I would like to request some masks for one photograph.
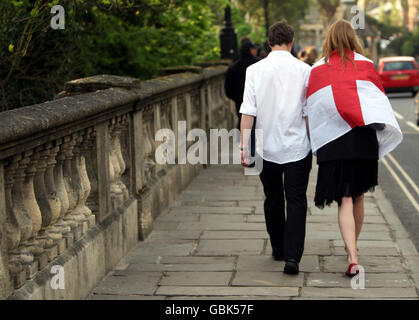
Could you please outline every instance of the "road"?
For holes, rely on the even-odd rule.
[[[418,251],[419,249],[419,172],[418,168],[419,162],[419,127],[416,127],[416,118],[414,106],[414,100],[410,95],[399,94],[397,95],[389,95],[389,97],[399,123],[404,135],[404,139],[401,145],[382,161],[379,166],[379,183],[385,194],[391,202],[393,206],[404,226],[409,233]]]

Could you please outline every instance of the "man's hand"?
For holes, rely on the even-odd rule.
[[[310,132],[309,126],[309,122],[308,117],[305,117],[305,121],[306,125],[307,134],[309,141],[311,141]]]
[[[241,161],[241,165],[244,167],[249,167],[250,163],[250,152],[248,148],[244,148],[240,150]]]
[[[255,117],[243,114],[242,116],[241,123],[241,144],[242,148],[240,149],[241,161],[242,166],[247,167],[251,166],[252,165],[250,161],[250,151],[248,146],[249,144],[252,129]]]

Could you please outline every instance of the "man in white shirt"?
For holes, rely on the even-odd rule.
[[[292,56],[290,52],[294,42],[294,30],[284,22],[278,22],[270,27],[269,34],[269,44],[272,50],[268,57],[254,64],[247,68],[244,96],[240,111],[242,115],[241,126],[241,149],[242,165],[249,166],[249,133],[256,117],[256,129],[261,129],[263,137],[263,169],[260,175],[266,198],[264,205],[266,224],[272,247],[272,254],[275,260],[285,260],[284,273],[297,274],[299,270],[298,266],[304,250],[305,230],[307,206],[306,192],[312,163],[312,157],[308,133],[305,105],[306,88],[310,72],[310,67]],[[285,198],[287,207],[287,217],[285,220]]]

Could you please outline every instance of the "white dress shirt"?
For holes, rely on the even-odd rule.
[[[257,150],[264,160],[281,164],[302,160],[308,155],[311,149],[307,133],[305,120],[306,112],[306,91],[311,68],[291,55],[288,51],[279,50],[272,52],[264,59],[252,65],[247,68],[243,102],[240,109],[240,113],[256,117],[256,129],[263,129],[263,154]]]

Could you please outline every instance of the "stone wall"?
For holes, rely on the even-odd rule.
[[[157,146],[153,136],[159,128],[171,128],[177,134],[177,120],[185,120],[188,129],[233,128],[234,111],[224,94],[224,81],[226,66],[217,65],[182,73],[172,74],[142,82],[137,79],[112,76],[98,76],[69,82],[57,100],[0,113],[0,299],[80,299],[86,297],[93,288],[139,240],[144,240],[153,228],[153,221],[162,212],[202,169],[203,165],[160,165],[155,163],[154,154]],[[51,282],[54,276],[53,266],[60,266],[64,276],[65,289],[52,289]]]

